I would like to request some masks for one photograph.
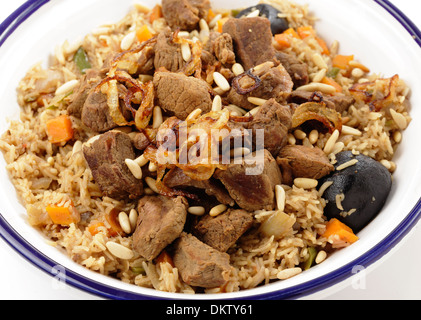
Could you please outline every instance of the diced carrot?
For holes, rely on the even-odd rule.
[[[291,44],[288,36],[284,34],[276,34],[274,37],[275,40],[279,47],[279,49],[285,49],[291,47]]]
[[[297,28],[297,32],[300,38],[303,39],[309,36],[316,36],[316,33],[312,26],[302,26]]]
[[[162,8],[158,3],[151,11],[150,13],[149,20],[151,24],[156,20],[163,17],[162,10]]]
[[[299,39],[300,38],[298,34],[293,28],[290,28],[286,30],[283,33],[284,35],[291,36],[291,37]]]
[[[121,227],[119,222],[118,220],[118,216],[120,211],[117,209],[115,208],[111,210],[105,217],[110,226],[108,229],[109,236],[113,236],[112,237],[119,235],[124,235],[125,233]]]
[[[217,21],[218,32],[221,33],[223,32],[223,27],[225,20],[220,19],[220,20]]]
[[[321,82],[325,84],[331,85],[331,86],[335,87],[335,88],[337,92],[341,92],[343,91],[342,86],[338,84],[335,80],[329,77],[324,77]]]
[[[79,222],[80,218],[80,216],[75,212],[75,208],[70,207],[48,206],[47,205],[46,210],[47,212],[54,224],[63,225],[67,226],[73,223],[75,223]]]
[[[216,15],[211,8],[210,10],[209,8],[207,19],[208,24],[211,20],[212,22],[212,19],[216,17]]]
[[[318,43],[322,49],[322,54],[329,55],[330,55],[330,51],[325,41],[319,37],[316,37],[316,39]]]
[[[143,26],[139,28],[136,32],[136,36],[139,42],[141,42],[141,43],[148,40],[152,38],[153,36],[147,25],[143,25]]]
[[[105,227],[104,223],[100,222],[98,222],[91,224],[88,228],[88,230],[91,234],[93,236],[101,232],[101,228],[105,228]]]
[[[72,122],[69,116],[63,115],[53,119],[49,120],[46,125],[47,125],[47,133],[49,137],[50,142],[55,144],[60,143],[66,142],[72,139],[74,134],[72,126]]]
[[[351,244],[355,242],[359,239],[353,232],[352,229],[337,219],[333,218],[327,223],[325,232],[322,236],[327,239],[332,236],[334,235],[338,236],[341,240]]]
[[[344,56],[346,55],[337,55],[333,58],[332,63],[333,67],[336,67],[341,69],[346,70],[349,68],[349,62],[353,60],[354,60],[354,55]]]
[[[163,250],[155,260],[156,264],[164,263],[166,262],[170,264],[170,265],[174,267],[174,263],[172,258],[166,250]]]

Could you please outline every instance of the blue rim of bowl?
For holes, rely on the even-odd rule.
[[[330,273],[296,286],[276,291],[255,295],[247,296],[243,299],[258,300],[289,299],[297,299],[328,288],[348,278],[353,274],[352,270],[356,265],[366,267],[374,263],[385,255],[411,231],[421,217],[421,198],[402,222],[384,239],[369,251],[350,263]],[[22,256],[37,267],[55,277],[58,263],[43,254],[26,241],[6,220],[0,212],[0,237]],[[65,277],[66,283],[78,289],[103,298],[119,300],[148,299],[154,300],[163,298],[151,295],[141,294],[112,287],[90,279],[66,268]],[[27,19],[50,0],[28,0],[0,24],[0,48],[8,37]],[[409,18],[387,0],[372,0],[383,8],[399,22],[410,34],[416,43],[421,47],[421,32]]]

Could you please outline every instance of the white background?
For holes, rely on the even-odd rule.
[[[418,225],[404,241],[390,253],[370,268],[364,278],[350,280],[330,288],[322,293],[306,298],[351,300],[358,299],[379,299],[384,300],[421,299],[421,230]],[[66,285],[57,287],[57,282],[49,275],[40,270],[18,254],[0,238],[0,299],[18,299],[31,300],[36,299],[49,300],[72,299],[87,300],[100,298]],[[389,0],[405,14],[421,29],[421,1],[415,0]],[[0,0],[0,22],[6,18],[25,1],[22,0]],[[358,17],[356,17],[356,23],[358,23]]]

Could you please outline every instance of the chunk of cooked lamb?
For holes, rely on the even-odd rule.
[[[133,249],[147,260],[150,261],[157,257],[161,251],[179,237],[183,230],[187,214],[187,200],[183,197],[172,198],[161,195],[147,196],[140,199],[138,203],[138,218],[133,236]]]
[[[181,120],[185,120],[190,113],[199,107],[203,113],[209,112],[212,107],[212,101],[209,91],[209,87],[205,81],[192,77],[188,77],[182,74],[166,72],[156,72],[153,79],[157,101],[157,104],[167,112],[174,115]]]
[[[246,128],[253,130],[253,137],[257,137],[256,130],[264,130],[264,146],[255,146],[254,150],[263,148],[268,150],[275,158],[280,150],[286,145],[287,141],[288,130],[291,128],[292,122],[292,115],[289,106],[279,104],[274,99],[270,99],[261,106],[258,111],[253,117],[252,121],[246,124]]]
[[[227,20],[223,27],[223,33],[227,33],[233,38],[234,50],[237,61],[241,63],[245,70],[247,70],[267,61],[274,61],[275,50],[272,44],[272,35],[270,23],[268,19],[260,17],[255,17],[251,18],[243,18],[239,19],[235,18],[231,18]]]
[[[156,44],[154,50],[155,53],[154,58],[154,66],[156,70],[162,67],[171,72],[176,72],[183,67],[184,63],[181,51],[181,45],[173,41],[173,33],[169,27],[167,27],[159,33]]]
[[[234,245],[239,238],[248,230],[250,229],[253,223],[253,215],[247,211],[239,209],[238,210],[230,209],[228,211],[215,217],[208,215],[203,216],[193,227],[192,233],[199,239],[208,245],[222,252],[226,252],[230,247]]]
[[[280,152],[276,160],[281,169],[282,175],[283,183],[291,185],[294,178],[304,178],[319,179],[325,176],[334,170],[334,166],[329,161],[325,153],[320,148],[316,147],[313,148],[300,145],[286,145]]]
[[[236,60],[236,59],[233,46],[233,42],[231,36],[227,33],[223,33],[217,37],[213,42],[213,51],[217,59],[224,65],[229,64],[227,65],[231,65],[235,64]]]
[[[67,109],[68,113],[78,118],[81,118],[82,110],[89,93],[91,89],[95,87],[98,82],[104,78],[104,72],[94,69],[88,69],[85,74],[81,78],[79,84],[77,88],[75,88],[74,92],[70,97],[70,103]]]
[[[210,7],[210,0],[162,0],[162,12],[164,17],[168,24],[174,31],[178,29],[182,30],[191,31],[197,28],[197,26],[201,18],[206,18],[208,14]]]
[[[227,283],[231,271],[230,258],[228,254],[217,250],[202,242],[193,235],[183,232],[181,236],[175,241],[173,248],[174,250],[173,261],[179,272],[183,281],[189,285],[206,288],[212,288],[221,286]]]
[[[92,172],[93,178],[100,188],[104,195],[116,199],[135,199],[142,195],[143,191],[143,186],[142,181],[135,178],[125,163],[125,159],[134,159],[135,155],[130,137],[126,134],[122,132],[112,130],[101,135],[93,142],[89,144],[85,144],[83,148],[83,153],[88,165]]]
[[[292,80],[294,83],[294,87],[299,87],[308,84],[309,80],[308,68],[307,64],[299,60],[294,56],[290,54],[279,51],[276,51],[275,56],[277,60],[281,63],[290,75]]]
[[[180,189],[192,187],[192,188],[203,189],[208,196],[213,196],[221,203],[232,206],[235,204],[233,200],[223,186],[220,185],[217,180],[212,178],[207,180],[194,180],[189,177],[184,173],[182,169],[176,167],[176,168],[170,170],[164,177],[163,182],[167,187],[171,188]]]
[[[267,100],[272,99],[272,98],[281,103],[287,99],[292,91],[293,87],[293,83],[289,74],[281,64],[275,67],[273,62],[266,62],[259,66],[256,70],[252,69],[251,71],[252,75],[260,78],[261,82],[259,86],[253,90],[245,94],[239,93],[237,88],[234,85],[229,92],[227,98],[229,102],[242,108],[250,110],[256,107],[256,105],[248,101],[248,98],[253,97],[259,98]],[[242,89],[247,89],[253,87],[255,80],[247,76],[241,78],[238,82]]]
[[[247,211],[264,210],[273,210],[275,203],[275,199],[274,190],[276,185],[281,184],[281,173],[277,163],[269,151],[265,150],[260,151],[261,157],[255,152],[243,158],[241,164],[231,163],[226,170],[218,169],[215,172],[214,177],[220,180],[239,207]]]

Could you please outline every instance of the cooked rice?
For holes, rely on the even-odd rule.
[[[57,47],[54,61],[48,71],[36,64],[20,82],[18,90],[18,102],[22,109],[20,120],[10,121],[10,127],[0,141],[0,147],[7,163],[7,169],[20,198],[27,211],[30,224],[38,228],[58,247],[64,248],[73,261],[101,274],[114,276],[128,283],[170,292],[195,293],[195,289],[183,283],[176,268],[167,263],[156,264],[146,261],[136,253],[130,260],[116,258],[107,250],[106,243],[111,240],[131,249],[132,237],[109,237],[105,231],[110,223],[103,217],[115,208],[128,213],[136,206],[134,201],[118,201],[103,196],[95,183],[81,151],[81,143],[94,136],[94,132],[85,132],[86,136],[80,137],[82,141],[60,147],[53,146],[47,139],[46,122],[66,112],[69,96],[54,97],[46,95],[42,97],[44,106],[39,108],[39,101],[34,100],[40,84],[48,80],[53,92],[66,82],[79,79],[79,73],[73,61],[73,55],[80,45],[84,47],[94,68],[100,68],[111,52],[120,51],[121,40],[146,23],[155,34],[166,25],[164,19],[157,19],[151,26],[143,7],[137,7],[119,22],[99,27],[83,39],[80,43],[70,44],[66,41],[63,45]],[[267,212],[255,212],[255,229],[242,237],[229,251],[233,268],[229,283],[223,288],[207,289],[209,293],[232,292],[265,284],[284,276],[281,272],[290,268],[293,275],[299,272],[298,267],[309,258],[309,247],[326,248],[327,253],[333,241],[320,237],[325,230],[326,220],[323,214],[325,203],[317,189],[305,190],[301,188],[285,186],[285,212],[295,218],[297,227],[280,239],[265,237],[258,232],[258,226],[271,215]],[[379,160],[392,160],[400,140],[399,135],[402,130],[385,109],[373,113],[367,104],[357,102],[341,115],[349,121],[345,124],[362,132],[360,136],[351,134],[341,135],[338,139],[342,149],[364,154]],[[303,40],[295,39],[292,47],[287,50],[309,66],[310,78],[318,80],[325,67],[330,64],[339,42],[333,42],[331,56],[321,55],[322,49],[313,37]],[[65,206],[72,203],[82,215],[80,223],[62,227],[49,222],[45,207],[52,203]],[[282,10],[292,27],[314,24],[315,20],[309,13],[307,6],[299,6],[288,1],[270,0],[264,2],[272,4]],[[400,79],[396,96],[390,107],[402,114],[409,124],[408,103],[407,96],[409,91],[404,82]],[[323,150],[331,135],[319,133],[315,138],[289,139],[290,143],[300,143],[317,146]],[[360,79],[352,76],[348,78],[339,74],[338,80],[345,93]],[[93,235],[86,228],[95,221],[104,223],[104,231]],[[384,91],[379,75],[371,74],[365,79],[376,83],[375,90]],[[81,121],[73,117],[73,124],[77,132]],[[329,155],[331,162],[335,163],[335,152]],[[333,246],[339,248],[345,245],[336,241]],[[125,39],[124,46],[129,45]]]

